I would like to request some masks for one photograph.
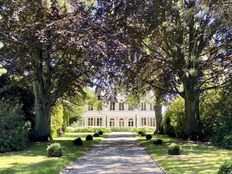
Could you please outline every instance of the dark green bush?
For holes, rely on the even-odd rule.
[[[105,133],[104,132],[100,130],[99,132],[99,136],[100,134],[101,136]]]
[[[163,143],[162,139],[157,139],[153,141],[153,144],[156,145],[162,145]]]
[[[146,133],[143,132],[139,135],[143,136],[146,136]]]
[[[151,140],[152,139],[152,135],[151,134],[147,134],[146,137],[147,140]]]
[[[179,155],[181,152],[181,147],[175,143],[173,143],[169,145],[168,150],[168,154],[171,155]]]
[[[144,132],[141,131],[139,131],[138,134],[140,135]]]
[[[30,123],[28,122],[24,123],[24,116],[21,107],[21,105],[16,103],[14,106],[0,101],[0,153],[6,152],[10,151],[21,150],[27,147],[28,143],[29,145],[28,133],[30,129]]]
[[[218,172],[218,174],[232,174],[232,160],[229,160],[225,162],[220,168]]]
[[[74,145],[81,146],[83,145],[83,142],[81,138],[78,138],[74,140],[73,143]]]
[[[50,157],[61,157],[62,155],[62,149],[60,143],[54,143],[50,145],[49,145],[46,150],[47,150],[47,156]]]
[[[94,136],[95,137],[99,137],[99,133],[94,133],[93,137]]]
[[[86,137],[86,141],[92,141],[93,140],[93,136],[91,135],[87,135]]]
[[[228,135],[226,135],[224,136],[222,141],[221,144],[223,147],[230,149],[232,149],[232,134]]]

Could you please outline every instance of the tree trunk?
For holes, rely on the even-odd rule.
[[[185,107],[184,134],[184,138],[186,139],[197,140],[202,138],[202,133],[200,120],[199,109],[199,93],[194,90],[194,86],[190,83],[191,84],[184,84],[184,91]]]
[[[154,104],[155,118],[156,128],[155,132],[157,133],[161,133],[162,129],[161,131],[162,127],[162,103],[161,105],[162,99],[162,91],[159,89],[155,89],[155,106]]]
[[[50,117],[51,107],[48,102],[48,100],[46,100],[43,93],[42,86],[38,81],[34,81],[33,84],[33,88],[34,92],[35,102],[34,104],[36,117],[35,121],[35,125],[33,133],[33,139],[37,141],[49,141],[51,136],[50,135]]]

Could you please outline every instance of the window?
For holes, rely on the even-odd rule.
[[[124,127],[124,120],[125,119],[121,118],[119,120],[119,127]]]
[[[150,110],[154,110],[154,106],[151,102],[150,105]]]
[[[88,109],[89,111],[93,111],[93,105],[88,105]]]
[[[129,103],[128,110],[133,110],[134,109],[132,105],[130,104]]]
[[[141,103],[141,110],[146,110],[146,103]]]
[[[115,110],[115,103],[114,102],[110,102],[110,110]]]
[[[97,106],[97,110],[100,111],[102,110],[102,106],[100,105],[101,106]]]
[[[119,110],[124,110],[124,103],[119,103]]]
[[[102,118],[97,118],[97,126],[102,126]]]
[[[112,117],[110,120],[110,127],[114,127],[115,125],[115,121]]]
[[[141,124],[142,126],[146,126],[146,118],[142,118],[141,120]]]
[[[88,126],[93,126],[93,123],[94,119],[92,118],[88,118]]]
[[[128,125],[129,127],[133,127],[134,126],[134,122],[132,118],[131,117],[128,121]]]

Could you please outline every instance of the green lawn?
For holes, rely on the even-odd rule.
[[[16,152],[12,152],[0,154],[0,174],[15,174],[13,173],[21,174],[56,174],[63,169],[68,164],[76,159],[88,149],[95,143],[100,141],[104,138],[95,138],[94,136],[94,141],[90,142],[85,142],[85,137],[89,133],[68,133],[64,136],[55,139],[55,142],[61,143],[63,150],[63,156],[60,158],[48,158],[46,152],[47,143],[36,143],[32,144],[29,148],[23,151]],[[82,137],[82,140],[84,140],[84,146],[82,147],[74,146],[71,142],[77,137]]]
[[[227,150],[218,148],[213,146],[209,146],[200,144],[196,144],[192,142],[188,142],[171,138],[167,136],[161,135],[153,135],[153,139],[160,138],[165,141],[165,145],[153,145],[151,140],[149,141],[145,140],[145,137],[137,136],[137,138],[142,146],[146,146],[145,147],[153,158],[170,174],[216,174],[220,166],[224,161],[232,158],[232,150]],[[167,155],[168,145],[174,142],[182,146],[183,154],[175,156]]]

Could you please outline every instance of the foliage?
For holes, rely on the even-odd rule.
[[[163,140],[161,139],[157,139],[153,141],[153,144],[156,145],[162,145],[163,144]]]
[[[166,112],[163,119],[163,123],[164,133],[170,136],[171,137],[175,137],[175,134],[173,126],[171,124],[171,120],[170,115],[172,115],[168,113],[171,111],[166,111]]]
[[[92,133],[96,132],[99,132],[100,130],[106,133],[111,133],[111,129],[110,128],[102,127],[77,127],[73,125],[74,126],[71,126],[67,127],[66,132],[77,132],[75,133],[82,132],[94,132]]]
[[[83,142],[81,138],[78,138],[74,140],[73,143],[74,145],[83,146]]]
[[[101,130],[99,132],[100,137],[101,136],[105,133]]]
[[[93,136],[91,135],[87,135],[86,137],[86,141],[92,141],[93,140]]]
[[[101,135],[98,133],[94,133],[93,137],[99,137]]]
[[[50,157],[60,157],[64,154],[62,152],[62,148],[60,144],[61,143],[54,143],[50,145],[49,145],[46,150],[47,150],[47,156]]]
[[[218,172],[218,174],[231,174],[232,172],[232,160],[229,160],[225,162],[220,168]]]
[[[22,105],[18,103],[10,104],[0,101],[0,149],[0,153],[5,152],[19,150],[26,148],[29,142],[28,138],[28,134],[30,127],[30,123],[28,122],[25,123],[22,109]]]
[[[184,133],[184,117],[185,113],[184,108],[184,102],[183,98],[179,97],[173,101],[167,110],[165,114],[164,127],[165,131],[168,135],[173,136],[173,130],[174,128],[174,133],[176,137],[183,137]],[[169,120],[170,117],[170,122]]]
[[[168,148],[168,154],[171,155],[179,155],[181,152],[181,147],[178,145],[174,143],[173,143],[169,145]]]
[[[134,132],[138,133],[141,132],[154,132],[155,128],[153,127],[138,127],[136,128],[132,128],[131,131]]]
[[[147,140],[151,140],[152,139],[152,135],[150,134],[146,134],[146,138]]]
[[[51,115],[51,136],[54,137],[52,138],[57,137],[58,134],[62,127],[63,123],[63,107],[61,103],[62,102],[57,102],[55,106],[53,108]]]

